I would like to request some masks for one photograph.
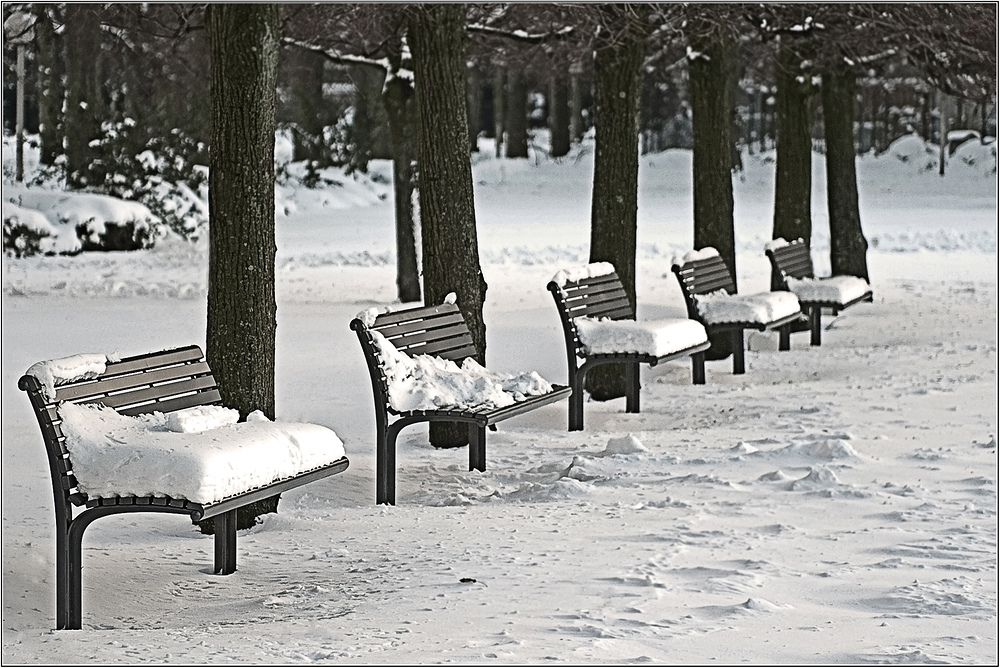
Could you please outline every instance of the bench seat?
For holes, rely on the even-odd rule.
[[[847,308],[859,303],[873,301],[873,292],[868,282],[862,278],[845,275],[826,277],[815,277],[809,245],[802,238],[791,241],[779,238],[765,244],[765,253],[770,262],[773,275],[777,278],[778,290],[795,294],[808,317],[812,346],[821,346],[821,311],[828,308],[835,315]]]
[[[82,624],[82,540],[87,527],[96,520],[114,514],[152,512],[188,515],[192,522],[214,520],[214,573],[224,575],[236,572],[237,509],[345,470],[350,464],[335,433],[321,426],[262,422],[218,426],[219,422],[234,422],[239,413],[221,407],[221,393],[199,346],[189,346],[120,359],[90,354],[36,363],[20,378],[18,385],[28,396],[41,431],[50,470],[56,521],[56,629],[80,629]],[[285,440],[285,453],[271,449]],[[308,440],[292,448],[292,440]]]
[[[496,423],[558,401],[570,395],[571,388],[549,384],[533,372],[516,376],[491,373],[475,362],[476,349],[462,313],[450,295],[444,304],[406,309],[393,312],[370,309],[358,315],[349,325],[357,334],[367,364],[372,385],[376,422],[376,504],[395,504],[396,439],[403,428],[422,422],[454,422],[467,424],[469,436],[469,470],[486,471],[486,428],[495,429]]]
[[[640,363],[655,366],[662,362],[689,356],[692,361],[692,379],[694,384],[704,384],[704,351],[710,346],[704,326],[696,320],[679,318],[647,321],[637,321],[635,311],[613,266],[609,263],[599,262],[557,271],[547,286],[553,297],[563,328],[566,346],[569,381],[572,389],[569,414],[569,431],[583,430],[584,383],[587,373],[595,366],[607,364],[626,364],[626,412],[638,413],[640,409]]]
[[[730,331],[732,336],[733,374],[745,374],[744,329],[779,331],[779,351],[790,350],[790,332],[793,325],[802,321],[803,315],[797,298],[793,294],[760,293],[745,295],[738,294],[734,276],[715,248],[707,247],[673,259],[672,270],[678,280],[690,317],[702,323],[709,332]]]

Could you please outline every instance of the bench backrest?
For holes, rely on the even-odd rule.
[[[705,258],[695,259],[679,264],[675,264],[671,267],[679,282],[687,306],[689,318],[699,320],[695,297],[702,294],[706,294],[723,290],[730,294],[735,294],[737,290],[735,279],[721,256],[716,255]]]
[[[787,278],[814,278],[814,270],[809,246],[802,238],[789,242],[783,246],[775,248],[766,248],[765,253],[769,260],[774,274],[779,280],[781,286],[787,289],[786,282]]]
[[[388,402],[388,390],[383,361],[371,337],[371,332],[378,332],[399,350],[410,356],[425,354],[439,357],[461,363],[465,358],[477,356],[477,350],[463,315],[456,304],[449,303],[437,305],[418,307],[377,315],[372,325],[367,325],[359,319],[354,319],[349,326],[357,332],[368,365],[375,394],[376,411],[392,410]]]
[[[623,285],[616,272],[604,275],[567,281],[561,285],[552,280],[547,286],[554,298],[566,336],[568,348],[578,354],[582,353],[583,348],[575,322],[577,317],[606,318],[614,320],[635,319],[635,310],[629,301]]]
[[[54,400],[46,397],[41,383],[34,376],[26,375],[20,378],[18,386],[28,394],[45,442],[55,489],[76,505],[86,503],[86,497],[76,489],[77,485],[56,406],[64,401],[76,404],[103,404],[125,415],[135,415],[157,411],[165,413],[196,406],[219,404],[221,399],[217,384],[199,346],[181,348],[131,357],[107,364],[104,373],[93,378],[57,385]]]

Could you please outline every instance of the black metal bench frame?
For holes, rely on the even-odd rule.
[[[788,291],[787,279],[815,278],[810,248],[802,238],[788,242],[786,246],[773,249],[765,248],[765,254],[769,260],[774,274],[779,277],[782,290]],[[835,317],[841,311],[858,303],[873,301],[873,293],[870,289],[867,293],[845,303],[828,301],[805,301],[800,299],[801,308],[806,312],[809,320],[810,342],[812,346],[821,346],[821,311],[825,308],[830,309]]]
[[[649,364],[651,368],[662,362],[691,355],[693,384],[705,384],[705,352],[711,345],[707,342],[659,357],[653,355],[627,352],[603,354],[589,354],[580,340],[575,320],[579,317],[604,318],[615,320],[636,320],[636,315],[616,272],[605,275],[567,281],[562,286],[552,280],[547,286],[553,297],[562,323],[566,346],[569,382],[572,389],[569,410],[569,431],[584,430],[584,383],[586,375],[595,366],[614,363],[626,365],[626,413],[640,413],[640,364]]]
[[[743,333],[746,328],[760,331],[775,330],[779,331],[779,351],[790,351],[790,333],[792,325],[801,321],[803,316],[801,311],[767,323],[743,321],[709,324],[700,315],[697,308],[696,296],[723,290],[734,296],[737,292],[735,279],[720,255],[692,260],[679,265],[673,264],[672,269],[680,285],[690,317],[702,323],[710,334],[719,331],[731,331],[732,339],[733,374],[745,374],[745,346]]]
[[[378,315],[370,327],[356,317],[349,325],[356,332],[364,354],[372,384],[376,423],[376,503],[395,505],[396,440],[401,429],[414,424],[435,421],[467,423],[469,436],[469,470],[486,471],[486,427],[496,430],[495,423],[557,401],[569,395],[571,388],[554,385],[550,393],[530,397],[509,406],[405,411],[397,411],[390,405],[387,380],[382,361],[372,337],[372,332],[379,332],[399,350],[411,356],[426,354],[461,363],[466,357],[474,357],[477,352],[463,315],[455,304],[446,303],[441,305],[413,308]],[[390,422],[390,415],[398,418]]]
[[[50,472],[54,499],[56,532],[56,629],[80,629],[82,621],[82,540],[87,527],[96,520],[109,515],[140,512],[186,514],[194,523],[214,517],[214,573],[224,575],[236,572],[236,512],[238,508],[345,470],[350,464],[346,457],[319,468],[208,504],[167,497],[118,496],[107,498],[91,498],[79,489],[58,414],[58,403],[101,404],[113,408],[120,414],[132,416],[157,411],[166,413],[196,406],[217,405],[222,401],[217,385],[198,345],[124,358],[107,366],[105,372],[96,378],[71,382],[57,386],[54,399],[48,399],[39,380],[30,374],[20,377],[18,387],[27,393],[43,436]],[[74,518],[74,506],[86,507]]]

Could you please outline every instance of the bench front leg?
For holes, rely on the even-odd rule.
[[[584,427],[584,381],[586,373],[586,369],[572,371],[570,378],[572,392],[569,398],[569,418],[568,431],[582,431]]]
[[[632,363],[626,363],[626,413],[640,413],[640,372],[639,363]]]
[[[779,327],[779,351],[789,351],[791,347],[790,343],[791,323]]]
[[[236,549],[237,537],[236,529],[237,523],[237,510],[234,509],[214,517],[215,550],[214,573],[220,575],[226,575],[234,573],[237,569]]]
[[[387,427],[381,423],[377,429],[376,460],[376,505],[384,504],[395,505],[395,479],[396,457],[395,447],[398,434],[401,429],[397,422]]]
[[[810,342],[812,346],[821,346],[821,307],[817,306],[811,306],[809,310],[809,316],[811,336],[811,340]]]
[[[469,435],[469,470],[477,470],[483,473],[486,469],[486,428],[475,423],[469,423],[468,427]]]
[[[706,381],[705,368],[705,352],[703,351],[691,355],[692,365],[692,383],[696,385],[704,385]]]
[[[744,345],[743,328],[737,328],[732,330],[733,366],[733,374],[745,374]]]

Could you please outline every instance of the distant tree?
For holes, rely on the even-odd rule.
[[[68,3],[63,10],[65,15],[65,29],[63,37],[65,44],[65,67],[66,97],[64,123],[66,146],[66,165],[67,185],[72,188],[82,188],[88,185],[87,173],[97,156],[92,143],[101,137],[101,121],[107,118],[104,106],[102,60],[101,47],[102,41],[100,17],[101,5]]]
[[[413,56],[417,109],[420,121],[419,156],[419,192],[425,301],[429,304],[441,303],[449,292],[457,293],[457,303],[467,322],[478,352],[477,361],[485,364],[486,338],[483,310],[487,285],[480,266],[467,128],[465,82],[465,7],[457,4],[428,4],[413,8],[408,37]],[[468,433],[463,424],[431,423],[430,442],[437,447],[453,447],[468,443]]]
[[[38,87],[40,164],[52,167],[63,152],[62,116],[65,93],[64,79],[65,63],[63,51],[63,36],[55,30],[55,23],[61,20],[61,7],[57,5],[39,4],[35,32],[36,57],[38,69]]]
[[[212,141],[209,195],[210,229],[207,335],[207,357],[219,384],[224,404],[240,411],[241,418],[258,409],[273,420],[275,415],[274,376],[276,330],[274,192],[275,91],[280,33],[278,6],[273,4],[220,4],[211,5],[208,15],[208,28],[211,45]],[[278,496],[250,506],[238,515],[238,528],[253,526],[259,514],[277,511]]]
[[[645,6],[630,7],[603,5],[597,10],[601,27],[596,45],[594,64],[596,115],[596,138],[591,217],[590,262],[609,262],[615,266],[633,308],[636,304],[636,283],[635,278],[637,223],[639,107],[646,49],[645,41],[649,33],[649,9]],[[604,365],[593,369],[586,377],[586,389],[595,400],[604,400],[624,396],[626,390],[624,365]]]

